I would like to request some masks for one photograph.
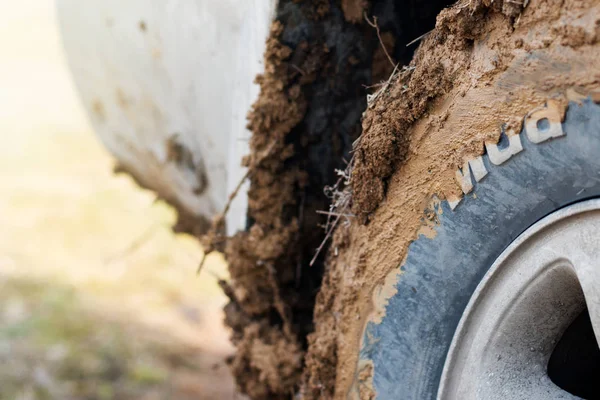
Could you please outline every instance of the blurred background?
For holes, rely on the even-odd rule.
[[[217,285],[217,277],[226,277],[226,267],[221,257],[210,255],[200,277],[194,273],[203,254],[195,238],[173,234],[169,228],[175,220],[174,211],[147,191],[141,190],[128,176],[112,174],[113,161],[96,139],[76,96],[64,58],[57,26],[53,0],[0,1],[0,123],[2,143],[0,147],[0,399],[236,399],[233,382],[224,360],[232,353],[221,310],[225,299]]]

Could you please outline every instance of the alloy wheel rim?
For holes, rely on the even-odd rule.
[[[566,329],[587,307],[597,343],[600,343],[600,199],[593,199],[571,205],[553,213],[534,224],[510,244],[494,263],[476,289],[460,321],[446,358],[437,399],[574,399],[579,398],[554,384],[547,372],[548,362],[557,343]]]

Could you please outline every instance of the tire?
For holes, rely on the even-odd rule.
[[[520,133],[523,150],[500,165],[491,164],[489,154],[482,157],[488,174],[474,185],[473,191],[453,210],[447,202],[443,202],[438,217],[440,222],[434,238],[421,236],[410,245],[405,263],[401,266],[402,275],[397,284],[397,293],[389,300],[385,316],[379,324],[369,322],[364,332],[360,362],[373,362],[373,388],[379,399],[409,399],[419,400],[436,398],[447,354],[463,312],[481,280],[497,258],[517,236],[543,217],[567,205],[600,196],[600,107],[589,99],[580,103],[570,102],[562,125],[563,136],[535,144],[528,137],[527,126]]]

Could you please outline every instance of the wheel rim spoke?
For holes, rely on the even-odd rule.
[[[583,290],[588,311],[597,342],[600,346],[600,262],[600,254],[596,254],[592,247],[588,247],[584,242],[582,245],[584,251],[580,252],[575,260],[573,260],[573,267],[575,268],[582,290]]]
[[[579,398],[552,382],[548,374],[548,363],[557,342],[565,331],[587,306],[596,341],[600,344],[600,198],[572,205],[556,212],[535,224],[515,240],[496,261],[479,285],[464,313],[449,351],[438,394],[438,399],[475,399],[484,397],[490,399],[521,398],[526,394],[528,399],[566,398]]]

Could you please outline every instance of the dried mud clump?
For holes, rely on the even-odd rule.
[[[225,252],[230,268],[231,282],[223,285],[231,300],[226,309],[226,322],[233,330],[232,340],[238,349],[231,365],[241,391],[254,399],[270,399],[289,398],[299,390],[307,344],[306,337],[313,329],[313,308],[323,273],[323,255],[309,268],[309,263],[323,238],[321,218],[316,211],[327,209],[327,200],[322,188],[334,180],[336,168],[343,168],[343,158],[360,132],[360,117],[366,105],[366,85],[370,85],[372,56],[377,43],[373,35],[364,35],[360,28],[347,22],[339,6],[332,1],[279,1],[276,21],[272,26],[265,55],[265,72],[255,80],[260,86],[260,94],[248,117],[248,128],[253,132],[250,143],[251,153],[244,162],[250,167],[250,187],[248,195],[248,229],[227,241]]]
[[[266,153],[263,162],[254,168],[249,195],[249,208],[252,225],[248,231],[239,233],[227,243],[226,254],[230,267],[232,281],[229,293],[232,302],[226,307],[227,321],[234,331],[232,340],[237,347],[237,353],[231,364],[241,390],[256,399],[274,398],[294,390],[294,384],[302,369],[302,351],[297,336],[288,331],[287,336],[283,332],[283,325],[291,324],[287,309],[293,299],[284,304],[279,293],[279,282],[286,282],[293,278],[290,270],[278,272],[282,263],[294,264],[296,254],[288,252],[290,245],[298,236],[298,217],[286,214],[287,207],[295,207],[295,191],[306,179],[305,174],[296,165],[284,166],[295,153],[294,144],[287,141],[287,135],[303,119],[307,106],[300,84],[289,80],[287,60],[292,53],[292,49],[280,43],[279,38],[283,30],[281,23],[273,23],[265,56],[266,72],[256,80],[261,87],[261,95],[253,107],[248,126],[255,133],[251,142],[252,154]]]
[[[429,42],[444,50],[433,52],[420,51],[415,55],[407,74],[399,74],[394,78],[389,90],[384,93],[371,105],[362,122],[363,134],[356,150],[355,163],[351,181],[353,193],[353,212],[361,216],[364,222],[374,212],[385,196],[387,180],[396,169],[398,164],[406,159],[410,140],[407,133],[412,124],[424,115],[433,101],[439,96],[449,92],[468,64],[467,56],[473,45],[473,40],[479,36],[485,25],[478,23],[490,12],[499,12],[510,18],[515,18],[523,7],[519,2],[495,2],[473,1],[469,3],[441,12],[438,18],[436,30],[431,33],[432,38]]]
[[[251,153],[244,162],[250,167],[248,202],[248,229],[227,241],[225,252],[230,266],[231,282],[223,285],[231,300],[226,309],[226,321],[233,329],[232,339],[238,350],[231,362],[240,390],[254,399],[271,399],[288,398],[301,390],[303,369],[313,371],[305,374],[303,395],[307,398],[325,398],[332,393],[337,361],[335,347],[323,347],[318,357],[305,357],[309,335],[314,329],[315,301],[324,274],[326,249],[309,265],[324,237],[323,217],[316,212],[328,209],[329,200],[322,189],[336,181],[335,169],[344,169],[354,142],[361,133],[361,117],[367,106],[367,93],[374,90],[373,79],[387,79],[396,61],[407,63],[413,52],[404,45],[423,33],[423,21],[434,20],[440,5],[449,1],[432,1],[430,8],[415,0],[401,2],[390,0],[367,1],[281,0],[268,42],[265,57],[265,72],[257,78],[261,94],[250,112],[248,126],[252,133],[250,144]],[[316,370],[327,379],[312,379]],[[317,315],[326,312],[319,307]],[[311,343],[319,338],[311,337]]]

